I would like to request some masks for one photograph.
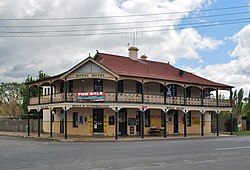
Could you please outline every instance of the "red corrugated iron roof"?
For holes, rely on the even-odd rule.
[[[234,86],[231,86],[219,83],[214,82],[198,76],[188,72],[184,71],[184,74],[181,76],[179,73],[180,69],[176,68],[169,64],[160,62],[145,60],[137,59],[139,60],[132,60],[128,57],[103,53],[97,53],[95,58],[94,59],[115,73],[119,75],[126,76],[141,77],[146,78],[150,78],[163,80],[170,81],[186,83],[195,84],[205,85],[219,87],[231,88]]]

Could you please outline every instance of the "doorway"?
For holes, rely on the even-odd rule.
[[[136,134],[141,134],[141,111],[136,111]]]
[[[96,133],[103,133],[104,131],[103,124],[104,110],[102,109],[93,109],[93,132]]]
[[[63,134],[64,132],[64,112],[65,111],[61,110],[60,115],[60,133]]]
[[[127,110],[126,108],[122,108],[119,112],[119,134],[122,136],[127,135]]]

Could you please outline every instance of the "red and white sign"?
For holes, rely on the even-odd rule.
[[[104,96],[105,94],[105,92],[76,92],[76,96]]]
[[[76,101],[80,102],[89,101],[105,101],[105,92],[76,92]]]

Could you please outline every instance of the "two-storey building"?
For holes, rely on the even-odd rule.
[[[39,114],[43,114],[43,132],[50,132],[50,137],[54,133],[63,133],[67,139],[67,134],[71,134],[88,136],[95,135],[113,136],[117,139],[118,135],[140,135],[142,138],[152,132],[151,129],[160,129],[165,138],[168,134],[173,134],[177,133],[186,135],[189,134],[198,134],[211,133],[211,112],[217,112],[217,124],[220,111],[231,111],[232,105],[232,86],[214,82],[174,67],[168,63],[149,61],[144,54],[138,59],[138,48],[134,47],[129,47],[129,56],[120,56],[97,52],[95,56],[87,58],[69,70],[58,75],[43,80],[30,83],[28,87],[36,86],[43,93],[38,93],[36,97],[30,97],[29,110],[37,110]],[[219,95],[222,90],[228,93],[228,98]]]

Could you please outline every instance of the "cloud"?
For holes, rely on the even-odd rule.
[[[112,22],[128,22],[142,20],[157,20],[161,19],[163,21],[156,24],[150,23],[119,25],[91,25],[83,27],[47,28],[0,28],[0,31],[40,31],[53,30],[58,31],[67,29],[68,30],[93,30],[87,32],[93,34],[102,32],[95,29],[112,28],[123,28],[124,34],[120,35],[97,36],[57,37],[46,38],[42,37],[38,38],[0,38],[0,81],[6,81],[13,80],[22,81],[27,76],[24,74],[30,74],[36,76],[38,71],[41,70],[51,75],[58,74],[68,69],[73,66],[78,62],[88,57],[90,52],[93,57],[96,49],[102,52],[114,53],[116,54],[127,55],[127,43],[132,44],[132,40],[131,35],[136,32],[137,34],[137,41],[136,45],[140,48],[140,53],[148,55],[150,59],[175,62],[183,58],[201,62],[202,58],[199,54],[200,51],[212,50],[218,48],[223,42],[199,33],[194,29],[177,30],[153,32],[145,32],[151,28],[147,28],[136,30],[135,27],[140,26],[145,26],[150,27],[163,24],[170,25],[174,28],[181,20],[170,21],[169,18],[182,18],[187,17],[190,13],[178,13],[180,14],[146,17],[112,18],[85,20],[67,20],[45,21],[0,21],[0,25],[45,25],[62,24],[66,25],[71,24],[96,24]],[[179,0],[168,1],[162,0],[129,0],[125,1],[105,0],[107,1],[99,0],[88,1],[76,0],[72,1],[66,0],[55,1],[47,0],[1,0],[0,5],[0,18],[42,18],[90,16],[103,16],[126,15],[150,13],[159,13],[175,11],[198,10],[206,6],[211,4],[211,0],[208,1],[204,0],[185,0],[187,1]],[[87,31],[72,31],[71,34],[86,32]],[[50,35],[53,33],[48,33],[45,35]],[[40,36],[46,34],[36,34]]]
[[[241,29],[238,33],[231,38],[233,40],[238,43],[234,50],[231,52],[231,56],[244,57],[250,56],[250,44],[249,46],[250,38],[250,24],[247,25]]]
[[[186,69],[196,74],[218,82],[224,83],[229,85],[233,85],[237,89],[243,88],[245,91],[245,95],[247,95],[250,88],[250,46],[249,42],[250,38],[250,24],[249,24],[244,27],[237,33],[233,36],[232,36],[231,40],[235,41],[237,43],[234,49],[229,55],[234,56],[238,57],[236,58],[227,63],[222,64],[208,65],[204,67],[193,68],[187,67],[183,67]]]

